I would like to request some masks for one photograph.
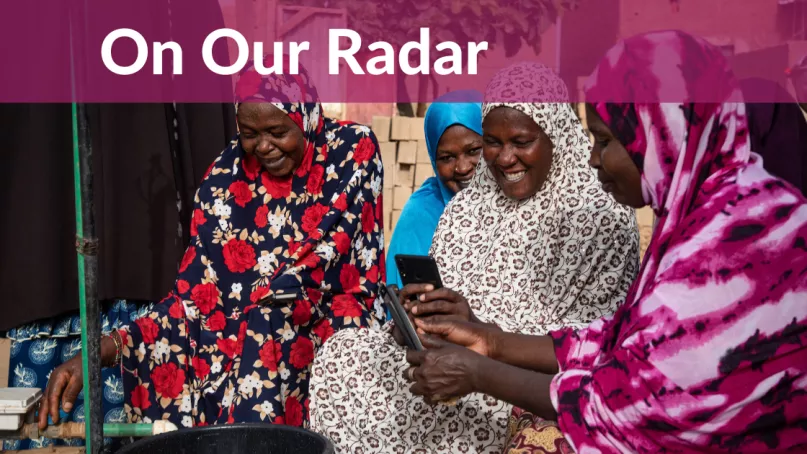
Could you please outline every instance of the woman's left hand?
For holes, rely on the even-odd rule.
[[[475,375],[481,364],[486,358],[466,348],[445,342],[427,335],[421,335],[421,339],[427,350],[419,351],[411,350],[407,352],[407,361],[412,365],[404,373],[404,378],[413,383],[410,390],[413,394],[423,396],[429,405],[464,396],[475,391]]]

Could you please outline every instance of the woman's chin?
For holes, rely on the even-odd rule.
[[[636,209],[642,208],[647,205],[643,201],[634,200],[630,197],[626,196],[620,192],[616,191],[608,192],[616,202],[623,205]]]

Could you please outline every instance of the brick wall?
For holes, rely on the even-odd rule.
[[[372,119],[372,128],[379,142],[384,172],[384,186],[383,190],[385,241],[389,245],[394,228],[404,206],[413,192],[419,188],[423,181],[434,175],[427,151],[425,140],[423,118],[375,116]]]

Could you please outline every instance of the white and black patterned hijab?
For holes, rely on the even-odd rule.
[[[587,164],[591,145],[570,105],[565,85],[551,70],[540,64],[520,63],[500,71],[488,86],[483,107],[483,117],[499,106],[514,108],[528,115],[543,129],[554,145],[552,163],[547,181],[539,192],[527,200],[515,201],[504,195],[483,159],[470,187],[458,194],[446,208],[435,234],[432,253],[438,263],[444,284],[466,296],[479,319],[497,324],[506,331],[539,335],[564,326],[583,326],[614,311],[624,298],[638,271],[639,237],[634,210],[619,204],[602,190],[594,172]],[[507,102],[526,99],[532,102]]]

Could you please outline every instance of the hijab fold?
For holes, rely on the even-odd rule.
[[[561,372],[554,377],[550,392],[564,434],[578,452],[618,453],[693,452],[739,452],[748,453],[804,451],[807,437],[803,423],[807,415],[807,206],[798,190],[766,172],[750,146],[745,104],[740,101],[740,87],[719,50],[703,41],[680,32],[655,32],[631,38],[611,50],[589,80],[585,96],[599,100],[629,100],[635,87],[656,87],[661,92],[665,83],[694,91],[716,77],[724,82],[725,103],[596,103],[595,109],[639,165],[645,200],[656,213],[657,223],[638,278],[618,312],[579,331],[567,329],[552,333]],[[657,60],[670,61],[670,50],[676,51],[671,63],[677,70],[658,72]],[[706,68],[690,68],[690,62],[710,62]],[[645,49],[641,60],[628,48]]]
[[[499,72],[488,86],[483,107],[484,116],[499,107],[513,108],[532,118],[548,135],[554,146],[552,161],[547,181],[536,195],[521,201],[509,199],[498,186],[490,168],[482,160],[470,187],[459,193],[447,207],[436,232],[432,251],[438,263],[444,284],[467,297],[475,313],[481,320],[498,324],[506,331],[543,335],[547,330],[564,326],[581,326],[604,315],[612,313],[623,298],[638,269],[638,233],[634,211],[619,205],[600,188],[594,173],[587,163],[591,144],[569,104],[555,101],[568,99],[565,84],[550,70],[542,65],[521,63]],[[508,102],[510,97],[531,102]]]

